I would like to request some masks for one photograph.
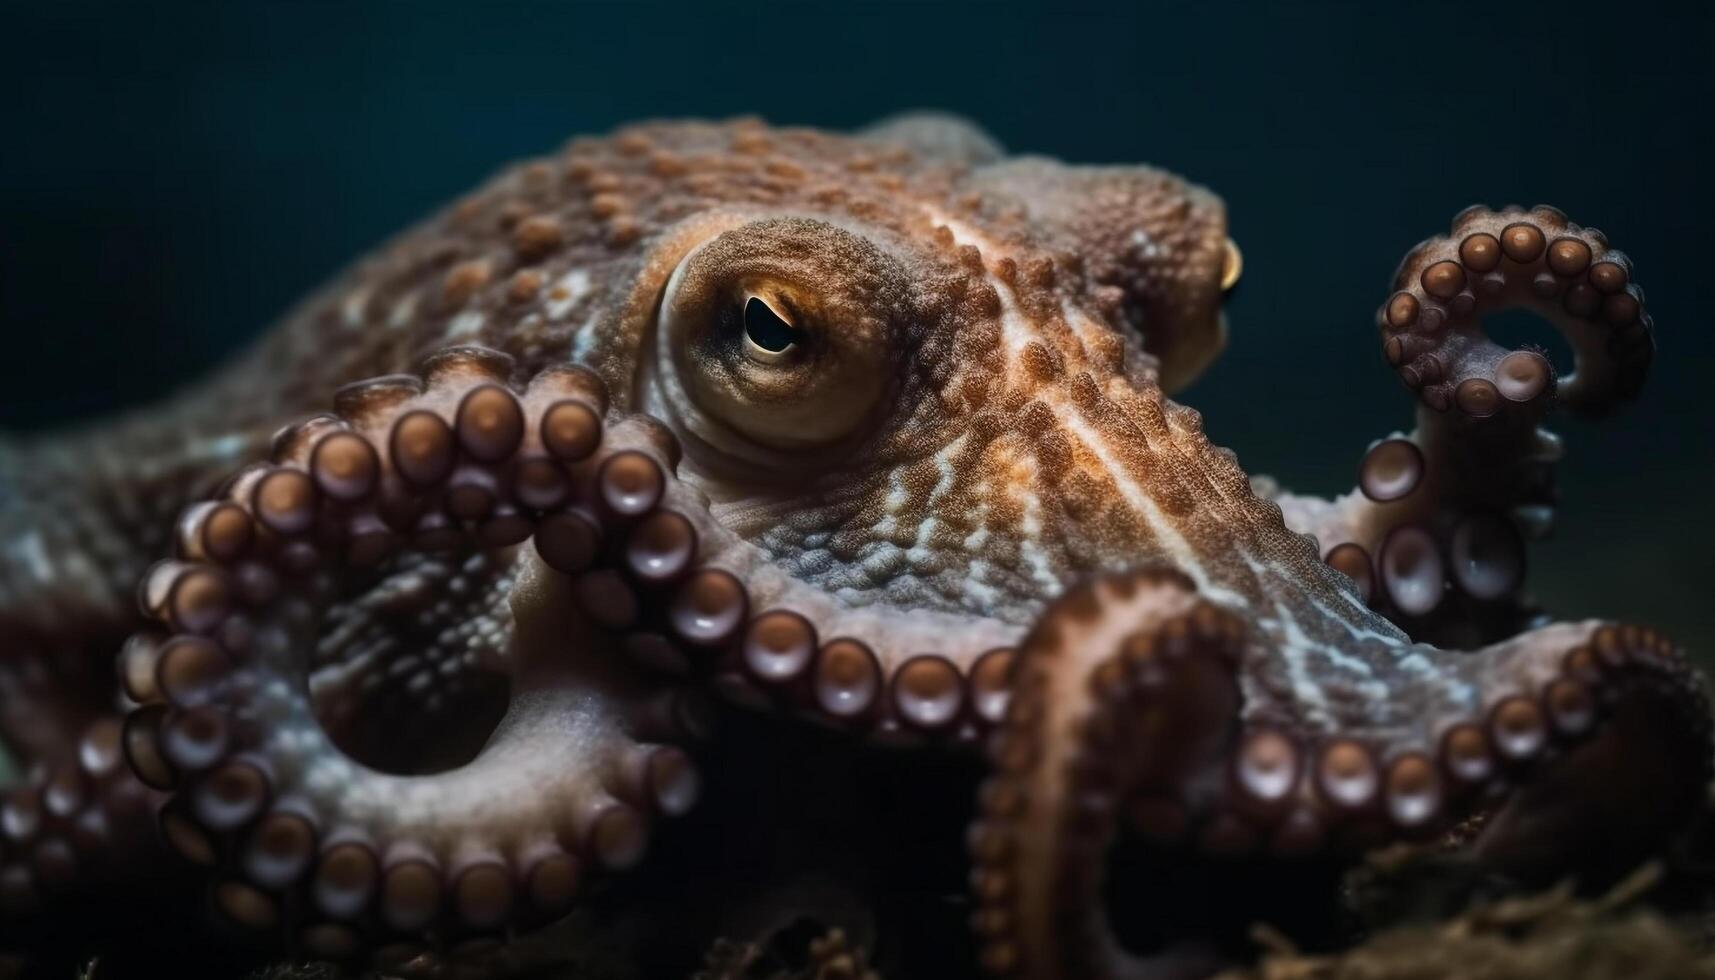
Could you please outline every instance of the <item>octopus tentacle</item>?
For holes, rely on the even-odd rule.
[[[1583,415],[1598,415],[1635,396],[1643,384],[1654,349],[1653,326],[1628,258],[1595,229],[1580,227],[1554,208],[1491,210],[1478,205],[1455,217],[1451,234],[1426,240],[1405,257],[1395,277],[1395,290],[1377,314],[1385,358],[1420,401],[1416,430],[1374,442],[1360,463],[1355,491],[1330,503],[1289,494],[1278,495],[1289,524],[1316,536],[1329,563],[1353,578],[1364,598],[1418,635],[1460,645],[1491,641],[1539,621],[1523,594],[1526,539],[1546,532],[1553,516],[1552,466],[1561,456],[1560,440],[1540,425],[1556,404]],[[1488,338],[1482,317],[1512,307],[1525,307],[1555,326],[1574,349],[1575,369],[1563,378],[1538,348],[1508,350]]]
[[[125,765],[121,745],[121,719],[110,714],[92,720],[65,742],[61,750],[38,760],[20,782],[5,790],[0,802],[0,925],[26,923],[37,930],[49,913],[100,901],[102,891],[114,885],[118,878],[147,871],[154,844],[145,830],[156,795],[134,778]],[[25,939],[8,928],[0,931],[6,941]]]
[[[313,955],[344,958],[371,936],[416,942],[464,938],[556,916],[571,904],[588,870],[628,868],[641,858],[653,816],[683,814],[697,798],[698,775],[687,753],[672,745],[696,728],[695,717],[612,655],[580,589],[609,559],[602,546],[656,517],[664,478],[659,450],[624,422],[604,426],[605,400],[599,380],[580,369],[549,369],[518,393],[509,385],[510,361],[490,351],[457,348],[430,359],[421,379],[384,378],[342,391],[333,414],[287,429],[275,441],[274,462],[241,471],[216,500],[190,508],[179,526],[178,556],[153,567],[138,591],[143,610],[159,627],[133,639],[121,656],[121,680],[134,702],[123,737],[129,763],[143,781],[171,794],[159,817],[163,836],[177,852],[211,869],[213,907],[248,931],[281,935]],[[373,771],[340,751],[320,724],[310,686],[328,606],[401,553],[474,550],[506,555],[526,542],[507,610],[493,610],[490,638],[474,652],[511,679],[508,711],[477,757],[463,766],[429,776]],[[457,662],[414,666],[421,671],[472,669]],[[363,684],[348,682],[336,697],[362,697]]]
[[[1399,645],[1389,686],[1417,711],[1393,717],[1365,716],[1332,730],[1302,724],[1301,692],[1255,677],[1245,688],[1244,726],[1231,755],[1232,797],[1223,803],[1255,825],[1258,806],[1268,814],[1257,840],[1278,855],[1293,855],[1325,848],[1348,852],[1391,839],[1432,837],[1473,813],[1511,814],[1483,835],[1482,851],[1496,862],[1526,871],[1550,854],[1563,865],[1584,863],[1575,838],[1612,832],[1620,825],[1640,831],[1622,838],[1644,848],[1689,815],[1711,770],[1709,705],[1699,677],[1669,638],[1646,628],[1588,621],[1550,624],[1471,652]],[[1535,842],[1495,828],[1545,818],[1567,821],[1566,832]],[[1265,644],[1253,647],[1247,657],[1279,656]],[[1454,686],[1471,693],[1468,698],[1438,698]],[[1636,856],[1613,844],[1608,849],[1621,862]],[[1634,806],[1641,797],[1655,802],[1649,809]],[[1570,800],[1557,797],[1576,784]]]
[[[1169,965],[1136,961],[1123,952],[1100,899],[1104,859],[1134,787],[1183,779],[1227,738],[1239,705],[1234,669],[1240,631],[1236,620],[1195,599],[1195,585],[1175,572],[1146,572],[1087,584],[1069,593],[1045,613],[1021,648],[1012,704],[990,747],[996,774],[981,791],[981,814],[971,831],[977,906],[972,925],[983,940],[982,963],[993,974],[1027,976],[1134,976]]]
[[[814,723],[890,743],[973,742],[1000,721],[1009,693],[1011,629],[1003,625],[939,634],[940,649],[917,647],[908,612],[846,608],[818,589],[804,585],[768,561],[755,546],[712,516],[706,495],[677,476],[678,447],[673,435],[645,415],[616,425],[655,454],[647,468],[633,467],[643,453],[613,461],[612,478],[637,482],[632,492],[651,501],[649,508],[600,545],[607,559],[573,580],[578,603],[598,624],[618,635],[618,647],[638,665],[666,678],[695,678],[740,705],[800,716]],[[583,526],[560,520],[552,529],[552,547],[570,549],[584,538]],[[618,514],[635,506],[615,498],[604,505]]]
[[[1476,205],[1455,217],[1451,234],[1420,243],[1402,262],[1395,279],[1395,291],[1376,316],[1384,336],[1384,355],[1428,408],[1438,412],[1454,410],[1473,420],[1541,408],[1550,396],[1577,412],[1594,415],[1638,394],[1654,352],[1653,323],[1645,309],[1643,292],[1632,280],[1631,261],[1595,229],[1581,227],[1552,207],[1495,211]],[[1573,346],[1576,363],[1573,374],[1557,380],[1541,354],[1528,350],[1508,352],[1485,336],[1481,316],[1511,306],[1527,306],[1556,326]]]
[[[665,502],[657,516],[637,524],[622,547],[617,567],[586,583],[589,613],[622,634],[621,647],[641,665],[668,676],[694,675],[737,704],[795,715],[817,724],[892,743],[973,742],[998,722],[1006,704],[1012,647],[1002,641],[1006,630],[943,634],[941,650],[919,648],[884,612],[844,609],[819,590],[804,586],[767,562],[753,546],[711,516],[703,493],[673,477],[670,470],[660,494]],[[638,584],[639,604],[613,603],[606,599],[623,582]]]
[[[1434,836],[1475,814],[1489,817],[1475,845],[1480,857],[1518,872],[1563,865],[1619,830],[1625,840],[1652,841],[1691,811],[1711,771],[1709,710],[1698,678],[1668,640],[1648,630],[1592,623],[1555,625],[1470,654],[1411,649],[1481,693],[1475,709],[1427,711],[1393,727],[1356,725],[1327,732],[1302,722],[1301,692],[1260,681],[1257,660],[1280,657],[1267,626],[1199,597],[1191,580],[1172,572],[1147,570],[1082,586],[1048,609],[1021,648],[1012,706],[990,749],[996,774],[983,789],[971,841],[984,963],[995,974],[1032,977],[1193,975],[1210,970],[1214,950],[1189,944],[1143,957],[1124,948],[1101,895],[1107,852],[1122,831],[1152,847],[1187,850],[1222,861],[1251,855],[1281,859],[1348,854],[1390,839]],[[1635,800],[1658,801],[1646,812]]]
[[[853,615],[769,565],[751,544],[713,518],[702,492],[675,477],[673,437],[651,421],[638,421],[636,430],[666,449],[646,491],[661,504],[612,543],[613,561],[574,580],[578,600],[591,618],[619,635],[618,647],[639,665],[665,677],[694,677],[738,704],[800,716],[815,723],[888,743],[972,742],[998,722],[1006,704],[1012,649],[992,636],[947,635],[941,651],[908,646],[884,616],[861,610]]]
[[[57,648],[23,631],[11,633],[0,627],[0,699],[7,705],[0,733],[9,756],[0,766],[8,770],[0,782],[0,974],[9,960],[33,970],[71,969],[70,964],[110,943],[144,947],[159,919],[135,900],[142,886],[166,896],[187,885],[152,832],[152,813],[161,796],[141,783],[126,766],[121,747],[122,719],[112,709],[111,673],[94,668],[80,647]],[[108,681],[105,697],[98,696],[97,675]]]
[[[737,704],[800,716],[811,722],[892,743],[935,741],[972,742],[1000,720],[1009,697],[1008,676],[1014,652],[1010,647],[992,647],[967,660],[928,651],[886,658],[871,642],[838,632],[824,638],[808,616],[783,603],[750,615],[739,632],[692,650],[707,659],[698,666],[713,687]],[[646,662],[670,670],[686,669],[672,664],[683,651],[646,632],[630,636],[626,649]],[[740,579],[716,566],[702,572],[708,592],[744,594]],[[695,600],[695,579],[686,600]]]

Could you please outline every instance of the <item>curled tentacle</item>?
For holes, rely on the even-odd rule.
[[[1408,254],[1396,274],[1395,292],[1378,312],[1386,357],[1429,409],[1478,419],[1528,411],[1552,398],[1583,414],[1597,413],[1639,392],[1654,351],[1653,324],[1644,307],[1643,291],[1631,280],[1631,261],[1598,231],[1576,225],[1557,209],[1540,205],[1528,212],[1511,207],[1498,213],[1477,205],[1456,216],[1451,235],[1429,239]],[[1481,316],[1511,306],[1527,306],[1553,323],[1572,345],[1576,362],[1573,374],[1557,380],[1542,355],[1528,350],[1507,352],[1482,331]]]
[[[651,692],[617,656],[592,609],[641,604],[631,580],[590,588],[614,567],[614,548],[660,514],[664,449],[624,421],[607,427],[601,383],[582,369],[548,369],[515,394],[504,357],[462,348],[432,358],[422,379],[384,378],[341,392],[337,416],[320,417],[280,433],[273,462],[238,473],[215,501],[193,507],[180,523],[178,556],[153,568],[139,589],[142,608],[160,627],[135,637],[120,657],[121,680],[137,706],[124,727],[125,754],[141,779],[172,794],[159,816],[164,837],[176,851],[211,870],[213,907],[249,932],[277,935],[310,955],[343,959],[369,940],[444,944],[554,917],[567,910],[589,872],[629,867],[641,858],[652,818],[682,813],[696,800],[698,775],[686,752],[669,744],[697,726],[672,690]],[[328,614],[412,554],[481,552],[516,579],[457,658],[352,665]],[[502,673],[512,688],[506,714],[474,760],[431,776],[378,772],[341,752],[320,723],[317,701],[360,698],[392,682],[423,694],[445,679],[480,671]],[[331,692],[311,693],[316,673],[332,675]]]
[[[1102,888],[1109,847],[1122,832],[1153,847],[1195,852],[1213,860],[1350,855],[1387,840],[1433,837],[1474,814],[1488,818],[1474,844],[1478,856],[1519,873],[1606,861],[1619,870],[1691,812],[1710,773],[1709,710],[1697,677],[1666,638],[1646,630],[1589,623],[1551,626],[1470,654],[1401,647],[1371,670],[1406,710],[1332,727],[1315,719],[1311,703],[1363,696],[1331,685],[1310,692],[1283,680],[1298,655],[1268,626],[1198,598],[1192,582],[1174,573],[1145,572],[1085,585],[1051,607],[1021,647],[1013,704],[991,747],[995,774],[981,794],[981,816],[973,828],[974,879],[985,964],[994,974],[1041,977],[1201,975],[1214,963],[1212,949],[1187,945],[1144,956],[1122,946],[1127,922],[1110,920]]]
[[[1562,454],[1560,440],[1540,425],[1557,403],[1585,415],[1599,414],[1638,394],[1654,350],[1653,325],[1628,259],[1595,230],[1578,226],[1552,207],[1529,210],[1469,208],[1454,220],[1452,234],[1427,240],[1405,257],[1396,276],[1395,291],[1377,314],[1385,357],[1420,400],[1417,429],[1373,443],[1360,463],[1356,490],[1330,503],[1287,494],[1279,498],[1290,525],[1316,535],[1327,561],[1353,578],[1364,598],[1418,635],[1450,644],[1490,642],[1538,621],[1524,593],[1525,540],[1545,533],[1553,517],[1552,467]],[[1555,325],[1572,345],[1576,367],[1565,377],[1534,347],[1508,351],[1485,334],[1482,317],[1510,307],[1525,307]]]
[[[1002,714],[1012,651],[993,645],[947,655],[909,651],[884,632],[845,631],[776,570],[750,565],[735,536],[714,521],[700,492],[676,479],[677,443],[646,417],[610,417],[600,382],[582,368],[550,368],[515,393],[508,359],[491,351],[459,347],[434,356],[420,378],[394,375],[345,388],[335,409],[278,434],[272,461],[236,473],[216,499],[190,507],[178,524],[177,556],[152,568],[138,591],[144,613],[159,624],[126,644],[118,668],[133,710],[126,728],[127,756],[145,782],[172,793],[159,822],[172,849],[214,870],[213,905],[238,927],[281,936],[313,955],[342,956],[373,942],[458,939],[562,912],[585,868],[624,867],[639,857],[650,813],[683,811],[695,794],[696,772],[670,741],[696,722],[633,677],[633,663],[673,678],[699,676],[742,701],[780,706],[824,723],[895,739],[974,738]],[[464,710],[460,696],[483,674],[509,679],[507,713],[476,757],[454,770],[426,775],[376,771],[359,749],[378,726],[351,732],[376,701],[404,705],[379,727],[406,741],[410,714]],[[386,616],[457,627],[453,636],[404,645]],[[821,636],[809,616],[835,627]]]

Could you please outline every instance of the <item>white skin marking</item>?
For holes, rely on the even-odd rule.
[[[1304,649],[1288,640],[1278,642],[1271,654],[1283,662],[1294,696],[1304,713],[1305,721],[1330,730],[1334,726],[1320,684],[1311,676]],[[1289,628],[1273,617],[1259,617],[1257,623],[1264,631],[1278,635],[1288,635],[1296,630],[1296,626]]]
[[[589,272],[581,267],[573,269],[554,283],[547,294],[546,311],[550,320],[558,320],[564,317],[590,292],[591,282]]]
[[[250,440],[239,434],[228,434],[223,436],[200,440],[192,444],[189,451],[192,457],[201,460],[221,461],[234,459],[248,450]]]
[[[975,522],[975,526],[962,543],[962,547],[968,552],[975,552],[980,550],[986,543],[991,535],[991,531],[987,525],[986,520],[989,508],[987,503],[977,505],[972,515]],[[978,491],[986,494],[987,490],[986,486]]]
[[[367,286],[356,290],[346,296],[341,306],[342,320],[347,327],[355,329],[360,328],[365,324],[368,304],[371,292]]]
[[[1096,338],[1108,332],[1108,328],[1096,322],[1062,298],[1061,303],[1062,316],[1075,331],[1081,346],[1087,351],[1091,349],[1097,341]]]
[[[887,537],[894,533],[899,527],[897,516],[910,501],[910,495],[901,469],[895,469],[889,473],[889,491],[883,505],[885,514],[875,525],[874,530],[878,536]]]
[[[418,302],[418,294],[414,292],[406,295],[396,302],[389,315],[388,324],[391,329],[403,329],[413,323],[415,310]]]
[[[902,472],[896,469],[889,476],[890,488],[884,506],[889,514],[895,514],[902,510],[909,501],[909,494],[905,485]]]
[[[1258,620],[1266,628],[1271,624],[1278,639],[1274,653],[1285,663],[1296,699],[1304,709],[1306,720],[1329,732],[1337,726],[1323,692],[1330,669],[1352,670],[1354,664],[1358,664],[1362,676],[1370,676],[1368,665],[1346,656],[1305,634],[1283,604],[1276,600],[1271,603],[1277,616]],[[1350,687],[1363,699],[1384,703],[1392,693],[1385,681],[1371,680],[1351,680]],[[1312,667],[1309,661],[1312,654],[1319,654],[1327,663]]]
[[[1029,569],[1032,577],[1048,596],[1058,595],[1061,587],[1059,576],[1055,574],[1048,556],[1037,543],[1041,532],[1041,504],[1039,498],[1032,492],[1021,487],[1016,492],[1022,505],[1020,528],[1022,533],[1018,543],[1021,555]]]
[[[1356,597],[1356,586],[1348,583],[1339,590],[1341,598],[1354,606],[1361,614],[1357,617],[1341,614],[1327,605],[1320,596],[1307,592],[1302,594],[1307,603],[1348,635],[1357,645],[1377,644],[1396,649],[1409,649],[1400,646],[1401,635],[1388,632],[1381,632],[1366,626],[1360,626],[1359,622],[1376,623],[1376,614],[1365,606]],[[1279,573],[1246,554],[1245,559],[1247,566],[1260,580]],[[1420,660],[1426,672],[1434,668],[1418,654],[1399,661],[1403,664],[1414,657],[1416,661],[1403,669],[1416,670]]]
[[[31,575],[43,584],[50,584],[53,570],[48,560],[45,544],[39,531],[32,529],[8,546],[8,550],[14,560],[21,566],[27,568]]]
[[[1318,611],[1347,632],[1359,644],[1378,645],[1393,657],[1393,666],[1403,673],[1413,675],[1422,681],[1437,686],[1449,703],[1472,708],[1477,704],[1479,693],[1476,688],[1462,681],[1454,674],[1438,669],[1424,653],[1435,648],[1421,645],[1402,646],[1397,637],[1360,627],[1349,617],[1341,615],[1312,595],[1308,601]],[[1365,608],[1363,619],[1371,619],[1375,613]],[[1324,646],[1323,650],[1334,649]]]
[[[999,592],[984,581],[989,569],[988,563],[980,559],[975,559],[970,562],[965,587],[971,598],[984,607],[992,606],[1000,600]]]
[[[1341,598],[1364,618],[1374,615],[1358,594],[1355,582],[1351,587],[1341,587],[1340,592]]]
[[[599,317],[593,314],[581,325],[576,330],[571,356],[573,361],[583,361],[594,348],[598,339],[598,331]]]
[[[1131,236],[1131,243],[1139,249],[1143,258],[1156,258],[1163,254],[1161,246],[1144,229],[1136,229]]]
[[[1020,312],[1011,289],[987,271],[987,265],[985,260],[984,278],[1000,297],[1002,309],[1001,317],[1007,353],[1015,357],[1027,345],[1038,338],[1039,332]],[[948,228],[952,234],[955,245],[974,245],[986,259],[992,255],[1006,255],[1005,250],[975,230],[930,208],[928,212],[932,221]]]
[[[859,567],[870,576],[871,580],[887,580],[899,565],[903,550],[889,542],[875,542],[870,553],[862,558]]]
[[[925,564],[933,560],[935,553],[928,545],[929,540],[938,522],[937,517],[929,516],[920,523],[916,537],[912,545],[906,552],[909,561],[914,565],[920,565]]]
[[[927,502],[931,507],[956,485],[957,475],[952,459],[962,450],[969,434],[961,434],[953,441],[936,453],[934,457],[939,473],[937,484],[932,489]]]
[[[1197,552],[1144,489],[1135,482],[1113,456],[1101,435],[1093,429],[1069,406],[1065,406],[1061,421],[1067,433],[1092,453],[1135,512],[1143,515],[1147,525],[1178,567],[1193,579],[1199,589],[1214,598],[1243,604],[1242,597],[1213,583]]]
[[[1331,668],[1342,670],[1356,677],[1369,679],[1374,677],[1373,669],[1368,662],[1360,658],[1350,656],[1330,645],[1313,639],[1303,631],[1302,627],[1289,609],[1280,600],[1276,599],[1271,602],[1277,620],[1287,632],[1291,645],[1302,648],[1299,652],[1317,652],[1327,659]],[[1243,557],[1247,566],[1262,582],[1270,578],[1270,569],[1248,554]],[[1384,684],[1381,692],[1384,697],[1387,693]]]
[[[1399,650],[1397,638],[1368,629],[1360,627],[1325,604],[1321,599],[1308,594],[1306,598],[1310,605],[1342,629],[1358,644],[1379,644]],[[1403,648],[1408,654],[1396,660],[1396,666],[1405,671],[1421,673],[1425,676],[1433,676],[1436,672],[1432,664],[1420,654],[1409,652],[1411,648]]]
[[[1259,618],[1258,625],[1280,638],[1273,652],[1285,666],[1296,697],[1306,709],[1306,719],[1329,728],[1335,724],[1322,691],[1328,677],[1339,671],[1349,678],[1345,683],[1361,698],[1380,701],[1390,697],[1389,685],[1376,677],[1371,663],[1345,653],[1338,647],[1314,639],[1305,633],[1287,605],[1276,600],[1272,605],[1274,616]],[[1401,646],[1399,637],[1361,628],[1338,614],[1316,597],[1308,596],[1309,606],[1336,624],[1357,642],[1380,647],[1393,658],[1393,667],[1435,685],[1455,710],[1473,711],[1478,705],[1480,691],[1453,675],[1438,671],[1425,655],[1427,646]],[[1260,577],[1268,570],[1247,555],[1246,562]],[[1312,668],[1312,657],[1322,660]],[[1283,583],[1281,592],[1289,591]]]
[[[478,333],[482,328],[485,318],[480,311],[471,310],[460,313],[449,322],[445,335],[447,339]]]

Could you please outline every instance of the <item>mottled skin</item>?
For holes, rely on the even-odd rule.
[[[9,745],[40,771],[19,807],[43,806],[79,729],[115,705],[105,668],[136,621],[134,589],[152,625],[120,657],[129,765],[166,799],[162,826],[174,849],[216,867],[214,903],[228,918],[321,956],[404,940],[436,947],[561,913],[585,867],[625,868],[639,860],[650,814],[680,813],[696,795],[696,774],[674,742],[699,727],[669,700],[702,686],[891,742],[968,741],[998,726],[973,841],[976,924],[987,970],[1037,976],[1193,974],[1213,965],[1205,950],[1176,943],[1148,958],[1121,949],[1100,897],[1104,846],[1122,825],[1158,846],[1290,858],[1439,833],[1470,814],[1493,816],[1475,846],[1502,865],[1559,866],[1585,841],[1622,832],[1641,849],[1683,814],[1708,768],[1707,715],[1696,681],[1659,636],[1590,622],[1540,625],[1520,598],[1518,522],[1540,515],[1554,445],[1536,427],[1555,398],[1591,410],[1635,392],[1650,352],[1650,325],[1623,256],[1552,210],[1463,213],[1451,238],[1419,246],[1380,318],[1388,357],[1423,401],[1418,432],[1372,449],[1354,494],[1330,502],[1280,493],[1206,439],[1198,413],[1169,400],[1225,343],[1219,296],[1238,270],[1219,199],[1160,171],[1004,157],[991,140],[957,120],[912,116],[851,137],[738,122],[640,125],[515,168],[352,268],[225,371],[160,407],[90,431],[0,445],[0,721]],[[1507,355],[1482,338],[1479,313],[1515,303],[1547,310],[1575,341],[1577,374],[1559,380],[1538,353]],[[16,832],[7,859],[20,915],[63,888],[30,853],[49,839],[97,870],[123,863],[57,825]],[[86,739],[86,778],[121,782],[111,724]],[[1413,643],[1401,629],[1482,648],[1468,655]],[[80,792],[57,819],[108,812]],[[422,749],[401,731],[453,733]]]

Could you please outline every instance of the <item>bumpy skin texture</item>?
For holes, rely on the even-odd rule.
[[[1330,502],[1281,492],[1206,439],[1198,413],[1168,400],[1225,342],[1219,299],[1238,267],[1219,199],[1164,172],[1013,157],[959,120],[918,115],[848,136],[738,122],[646,124],[516,167],[356,265],[230,368],[158,408],[87,430],[0,444],[0,730],[30,770],[1,813],[0,898],[14,942],[80,896],[126,894],[151,848],[126,842],[152,811],[168,849],[206,868],[209,905],[231,924],[302,955],[419,964],[564,915],[593,878],[643,861],[651,827],[695,803],[706,692],[902,747],[985,744],[993,769],[971,831],[974,924],[986,970],[1030,977],[1196,975],[1220,964],[1219,950],[1190,936],[1130,951],[1124,910],[1104,907],[1107,844],[1121,837],[1167,852],[1296,863],[1451,830],[1503,868],[1561,868],[1592,841],[1650,843],[1687,813],[1709,773],[1708,714],[1699,683],[1670,642],[1646,630],[1590,621],[1546,624],[1522,597],[1523,533],[1542,524],[1556,443],[1537,427],[1557,401],[1592,412],[1636,393],[1653,346],[1626,258],[1554,210],[1472,210],[1409,256],[1379,317],[1386,357],[1421,400],[1417,430],[1372,447],[1353,493]],[[1481,334],[1480,313],[1507,304],[1539,309],[1572,337],[1578,369],[1562,379],[1538,352],[1504,353]]]

